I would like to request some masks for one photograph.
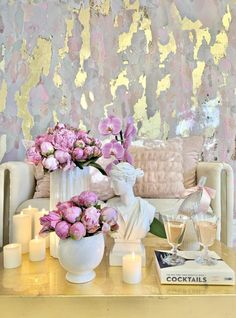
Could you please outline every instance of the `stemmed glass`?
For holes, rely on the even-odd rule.
[[[193,216],[193,220],[198,239],[200,244],[203,248],[203,250],[202,254],[198,257],[197,257],[195,261],[200,264],[207,265],[214,265],[218,262],[217,261],[216,259],[210,257],[208,247],[213,245],[214,242],[216,237],[217,227],[218,217],[209,213],[200,213]]]
[[[168,242],[172,247],[171,254],[167,255],[163,260],[166,264],[171,265],[180,265],[184,264],[185,260],[183,257],[177,255],[177,249],[182,243],[187,221],[189,219],[187,216],[180,214],[176,214],[178,215],[162,215],[163,220]]]

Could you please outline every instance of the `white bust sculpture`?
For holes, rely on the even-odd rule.
[[[155,214],[155,207],[143,199],[134,195],[133,188],[137,177],[142,177],[144,173],[141,169],[137,169],[127,162],[124,162],[114,165],[110,173],[112,186],[117,197],[108,200],[107,205],[115,208],[118,212],[118,220],[119,230],[111,236],[116,240],[110,258],[110,265],[121,265],[122,255],[128,252],[139,252],[143,254],[145,264],[145,253],[144,248],[141,243],[141,239],[145,237],[149,230]]]

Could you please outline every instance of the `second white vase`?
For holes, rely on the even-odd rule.
[[[66,171],[60,169],[50,173],[50,210],[55,209],[58,202],[63,202],[68,200],[75,195],[79,195],[83,191],[89,190],[90,184],[90,180],[89,167],[85,167],[81,169],[77,167],[76,168]]]

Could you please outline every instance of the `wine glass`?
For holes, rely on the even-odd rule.
[[[188,216],[180,214],[175,215],[171,214],[172,215],[162,215],[163,220],[167,238],[168,242],[172,247],[171,254],[167,255],[163,260],[166,264],[171,265],[180,265],[184,264],[185,260],[184,258],[177,255],[177,247],[182,244],[184,234],[187,220],[189,219]]]
[[[208,213],[200,213],[193,216],[193,220],[198,239],[200,244],[203,248],[203,250],[202,254],[198,257],[197,257],[195,261],[199,264],[208,265],[215,265],[217,262],[217,260],[211,257],[210,258],[208,247],[213,245],[214,242],[216,237],[217,227],[218,217],[215,215]]]

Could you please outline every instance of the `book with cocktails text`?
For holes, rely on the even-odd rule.
[[[210,266],[197,264],[194,259],[202,253],[198,251],[178,251],[178,255],[179,255],[185,258],[185,263],[182,265],[173,266],[165,264],[165,257],[168,253],[168,251],[154,251],[154,256],[156,264],[157,272],[158,272],[161,284],[178,284],[211,285],[235,285],[235,274],[233,270],[214,252],[210,251],[210,256],[218,260],[216,265],[212,265]]]

